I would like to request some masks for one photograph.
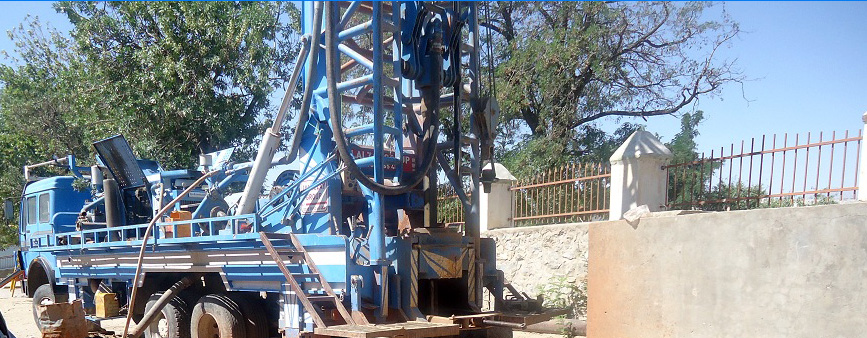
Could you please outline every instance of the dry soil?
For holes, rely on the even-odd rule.
[[[42,338],[34,322],[32,311],[31,299],[26,297],[18,287],[15,291],[14,298],[8,287],[0,289],[0,312],[5,320],[9,329],[14,336],[18,338]],[[118,336],[122,333],[124,324],[124,318],[105,320],[101,322],[102,327],[107,330],[116,332]],[[514,332],[514,338],[559,338],[562,336],[556,335],[540,334],[523,332]]]

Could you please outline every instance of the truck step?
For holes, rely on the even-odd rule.
[[[319,279],[319,274],[311,273],[293,273],[292,276],[297,279],[308,278],[314,278]]]
[[[307,311],[311,316],[316,326],[321,327],[327,327],[324,316],[320,315],[320,310],[313,303],[323,307],[333,307],[339,314],[345,323],[356,325],[356,321],[342,303],[338,299],[330,285],[324,281],[315,263],[311,261],[305,248],[293,233],[272,233],[260,232],[260,237],[263,245],[267,250],[286,278],[294,292],[299,295],[303,294],[307,297],[302,298],[302,303]],[[296,251],[301,254],[293,253],[291,259],[304,266],[309,273],[291,273],[282,257],[288,251]],[[281,250],[277,250],[271,241],[275,239],[289,241],[292,249],[281,246]],[[362,317],[357,324],[367,324],[367,320]],[[304,281],[309,279],[314,280],[318,283]],[[315,290],[322,293],[311,293]],[[300,278],[302,282],[298,283]]]
[[[268,233],[264,233],[267,238],[273,241],[274,240],[292,240],[292,234],[290,233],[282,233],[266,232]]]
[[[310,295],[312,296],[307,296],[307,298],[311,303],[316,302],[335,302],[336,298],[332,296],[326,295]]]

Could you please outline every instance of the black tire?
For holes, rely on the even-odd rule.
[[[265,338],[269,337],[269,323],[265,311],[265,307],[264,300],[257,295],[250,293],[242,293],[235,292],[227,294],[229,298],[239,305],[243,318],[245,330],[245,336],[248,338]]]
[[[235,301],[225,295],[210,294],[202,297],[194,307],[192,312],[191,325],[191,338],[247,338],[244,320],[240,307]]]
[[[145,338],[190,338],[190,308],[187,303],[181,298],[176,296],[171,299],[161,311],[158,315],[144,331]],[[150,297],[146,305],[145,312],[151,309],[163,293],[162,292],[154,294]]]
[[[54,292],[54,288],[49,284],[43,284],[34,290],[32,299],[33,305],[33,309],[32,309],[34,321],[41,332],[43,327],[42,323],[40,323],[37,312],[38,306],[43,304],[44,300],[46,304],[59,303],[68,301],[68,294],[59,294]]]

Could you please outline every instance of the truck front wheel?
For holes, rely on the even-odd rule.
[[[56,293],[54,292],[54,288],[49,284],[43,284],[37,288],[33,293],[32,302],[33,300],[33,316],[36,324],[40,331],[42,330],[44,325],[40,322],[37,309],[41,305],[47,305],[62,302],[66,302],[68,299],[68,294]]]

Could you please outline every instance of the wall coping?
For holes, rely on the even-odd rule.
[[[641,217],[637,223],[640,223],[640,219],[649,218],[690,217],[699,218],[707,216],[732,215],[736,215],[748,213],[761,213],[765,212],[774,213],[787,213],[793,210],[811,210],[822,211],[816,209],[857,208],[862,208],[867,207],[867,202],[863,201],[844,201],[837,204],[800,206],[741,210],[725,211],[676,210],[653,212]],[[504,228],[489,230],[482,233],[482,236],[490,235],[518,233],[531,231],[544,230],[557,230],[581,228],[589,228],[591,225],[596,226],[603,226],[607,223],[628,221],[622,220],[614,220],[587,222],[566,223],[509,228]]]

